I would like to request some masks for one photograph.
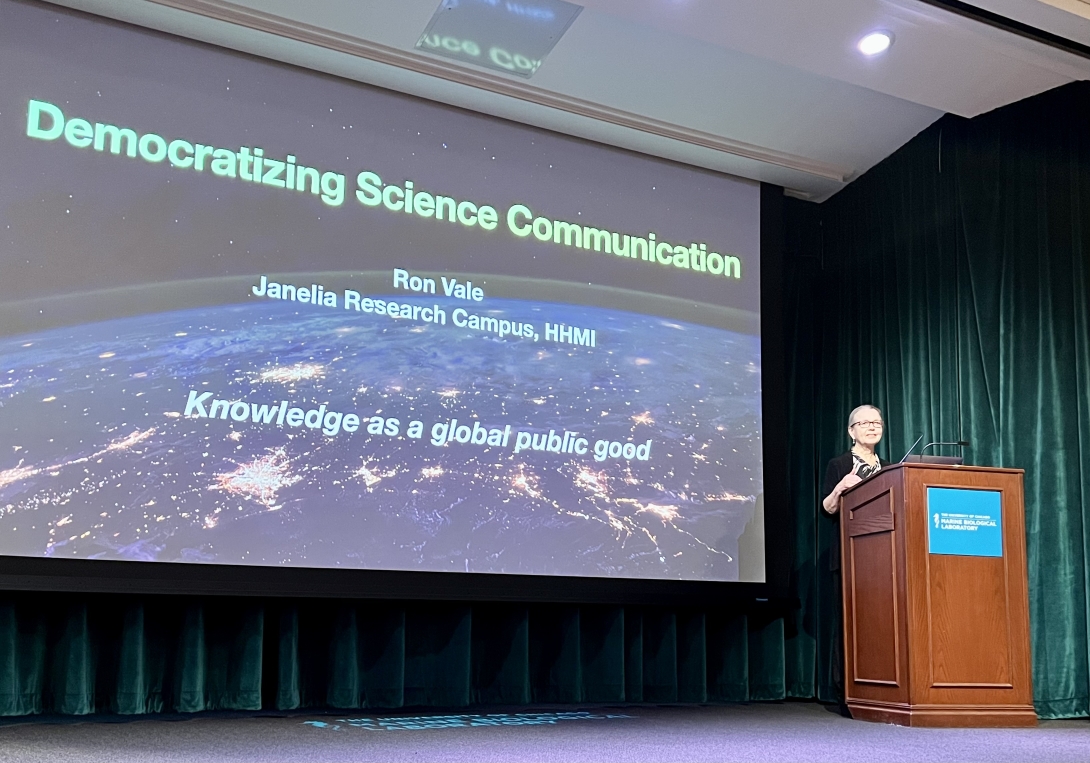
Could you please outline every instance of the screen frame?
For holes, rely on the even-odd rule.
[[[0,555],[0,590],[87,593],[208,595],[271,597],[389,599],[479,602],[494,601],[668,605],[704,605],[729,602],[790,600],[789,585],[794,544],[787,489],[786,395],[783,296],[784,188],[760,183],[761,336],[765,583],[627,579],[534,575],[341,569],[105,560],[84,560]],[[199,47],[207,44],[186,40]]]

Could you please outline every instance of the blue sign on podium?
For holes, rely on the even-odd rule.
[[[999,491],[973,489],[928,487],[927,492],[929,524],[929,553],[936,554],[971,556],[1002,557],[1003,553],[1001,495]]]

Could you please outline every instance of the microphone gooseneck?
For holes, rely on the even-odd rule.
[[[965,447],[969,446],[969,442],[964,440],[957,440],[959,441],[945,442],[933,442],[926,444],[922,450],[921,448],[921,454],[927,450],[928,448],[940,446],[952,446]]]
[[[899,463],[904,463],[911,454],[918,444],[923,440],[924,436],[925,435],[921,434],[907,451],[904,456]]]

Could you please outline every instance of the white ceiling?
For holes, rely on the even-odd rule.
[[[946,112],[970,117],[1078,79],[1090,79],[1090,60],[913,0],[583,0],[584,10],[530,81],[421,53],[413,48],[440,0],[56,0],[59,4],[539,126],[757,180],[781,184],[794,195],[823,201],[898,148]],[[1090,43],[1090,4],[1085,0],[971,0],[977,6],[1084,44]],[[865,60],[853,47],[862,34],[877,28],[893,30],[896,44],[880,58]]]

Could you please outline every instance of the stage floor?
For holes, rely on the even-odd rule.
[[[348,761],[718,761],[1090,761],[1090,720],[1043,722],[1037,729],[993,730],[914,729],[852,721],[810,702],[706,707],[547,707],[388,715],[353,713],[278,716],[205,716],[184,719],[90,720],[12,722],[0,727],[0,761],[67,763],[104,760],[112,763],[292,761],[302,763]]]

